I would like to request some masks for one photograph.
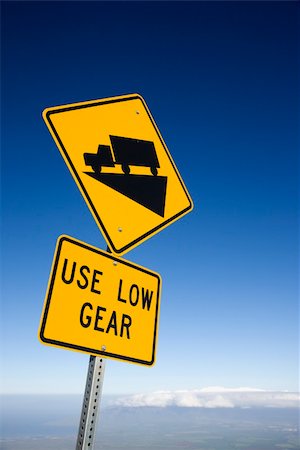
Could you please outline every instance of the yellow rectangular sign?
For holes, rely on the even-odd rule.
[[[139,364],[154,365],[158,326],[161,284],[161,278],[158,274],[138,265],[132,263],[67,236],[61,236],[58,240],[49,281],[39,332],[40,339],[43,344],[61,347],[98,356],[108,357]]]

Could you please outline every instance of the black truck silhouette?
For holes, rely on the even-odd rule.
[[[115,167],[116,164],[120,164],[124,174],[128,175],[130,172],[130,165],[135,166],[140,166],[149,167],[153,175],[157,176],[157,170],[160,166],[158,160],[155,148],[154,143],[150,141],[122,137],[110,135],[111,147],[107,145],[99,145],[97,154],[89,153],[84,153],[84,160],[86,165],[91,166],[95,173],[100,173],[103,167]]]

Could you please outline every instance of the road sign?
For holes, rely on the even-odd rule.
[[[105,238],[110,249],[115,253],[121,255],[161,230],[192,209],[192,201],[181,177],[153,119],[142,97],[136,94],[128,95],[49,108],[43,112],[44,119],[63,157]]]
[[[98,356],[103,356],[145,365],[154,365],[158,324],[161,282],[160,276],[156,273],[67,236],[61,236],[58,240],[41,320],[39,336],[42,343],[65,348]]]

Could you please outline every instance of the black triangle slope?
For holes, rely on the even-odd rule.
[[[86,174],[126,196],[143,206],[161,216],[164,217],[165,202],[166,194],[167,177],[157,176],[121,174],[116,174],[85,172]]]

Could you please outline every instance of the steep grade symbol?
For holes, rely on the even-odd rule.
[[[161,176],[157,176],[157,170],[160,166],[153,142],[110,135],[111,147],[107,145],[99,145],[97,154],[84,153],[84,161],[87,166],[91,166],[94,172],[83,172],[86,174],[124,195],[157,214],[164,217],[165,204],[167,181],[167,177]],[[131,169],[130,166],[141,166],[150,168],[152,175],[140,175],[130,174]],[[118,164],[122,167],[123,174],[106,173],[102,173],[102,167],[114,167]]]

